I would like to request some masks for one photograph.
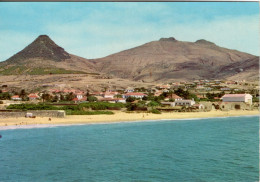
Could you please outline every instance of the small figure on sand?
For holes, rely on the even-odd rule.
[[[49,118],[49,121],[51,121],[51,118]]]

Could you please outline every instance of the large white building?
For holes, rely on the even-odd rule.
[[[175,105],[178,106],[191,106],[195,104],[195,101],[193,100],[175,100]]]
[[[252,104],[252,95],[248,94],[226,94],[222,97],[222,101],[225,102],[243,102],[247,103]]]

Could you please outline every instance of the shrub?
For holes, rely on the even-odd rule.
[[[0,104],[3,104],[3,101],[0,101]]]
[[[54,106],[43,104],[12,104],[8,106],[7,109],[13,109],[28,110],[58,110],[60,109]]]
[[[92,96],[88,96],[87,99],[87,101],[92,102],[94,102],[98,100],[96,97]]]
[[[161,114],[161,112],[160,111],[156,109],[152,109],[150,112],[154,114]]]
[[[83,103],[79,104],[79,107],[82,108],[90,108],[94,110],[105,110],[111,108],[121,108],[125,107],[125,104],[121,103],[116,103],[100,102],[93,102],[91,103]]]
[[[149,108],[150,107],[159,106],[160,104],[161,103],[154,101],[150,101],[152,102],[148,103]]]
[[[115,114],[111,111],[89,111],[75,110],[77,111],[73,110],[66,110],[66,114],[69,115],[95,115],[108,114],[108,115]]]
[[[136,98],[134,97],[128,97],[126,100],[126,102],[132,102],[136,100]]]

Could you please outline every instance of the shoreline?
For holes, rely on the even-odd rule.
[[[221,111],[199,112],[192,112],[190,113],[186,112],[154,114],[150,113],[125,113],[120,111],[116,111],[114,115],[69,115],[64,118],[52,118],[50,122],[48,117],[26,118],[22,117],[14,118],[0,118],[0,130],[17,129],[21,129],[44,128],[62,126],[80,125],[93,124],[106,124],[119,123],[142,122],[150,122],[176,120],[176,121],[187,120],[207,119],[214,118],[238,117],[243,116],[259,116],[259,110],[247,111],[237,111],[233,110],[231,111]]]

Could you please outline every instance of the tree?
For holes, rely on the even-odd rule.
[[[92,102],[94,102],[98,100],[96,97],[92,96],[88,96],[87,99],[87,101]]]
[[[23,102],[25,100],[27,100],[27,94],[25,90],[23,88],[20,92],[19,97],[22,98]]]
[[[52,102],[58,102],[59,98],[56,94],[52,100]]]
[[[68,101],[72,101],[74,98],[75,97],[73,93],[71,91],[66,97],[67,102]]]
[[[161,103],[154,101],[150,101],[152,102],[148,103],[148,106],[151,107],[159,106],[160,104]]]
[[[89,90],[87,90],[86,95],[88,98],[90,95],[90,94]]]
[[[65,100],[65,98],[61,93],[60,98],[60,100],[63,101]]]
[[[175,94],[186,99],[188,99],[189,95],[190,95],[189,91],[186,91],[181,88],[179,88],[173,92],[175,93]]]
[[[9,92],[5,92],[0,94],[0,99],[3,100],[10,100],[11,98],[11,94],[10,96]]]
[[[52,100],[52,96],[49,94],[47,93],[46,93],[42,94],[42,96],[43,102],[50,101]]]
[[[132,102],[136,100],[136,98],[134,97],[128,97],[126,100],[126,102]]]

